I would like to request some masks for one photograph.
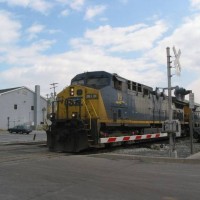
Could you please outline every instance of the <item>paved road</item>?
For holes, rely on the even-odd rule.
[[[100,157],[96,155],[81,155],[54,153],[48,152],[45,145],[37,144],[26,144],[11,145],[0,144],[0,199],[5,200],[53,200],[57,199],[88,200],[105,200],[130,200],[152,200],[198,200],[200,195],[199,184],[200,186],[200,174],[199,165],[195,164],[156,163],[150,162],[144,162],[137,160],[128,160],[107,155]]]
[[[27,135],[28,134],[22,134],[10,133],[7,131],[0,131],[0,144],[2,143],[6,144],[4,143],[9,143],[24,142],[45,141],[46,141],[46,135],[45,131],[33,131]]]

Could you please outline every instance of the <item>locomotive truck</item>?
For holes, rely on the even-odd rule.
[[[93,72],[87,72],[76,75],[71,81],[71,85],[64,89],[57,95],[57,99],[52,104],[51,124],[47,131],[47,143],[48,147],[51,151],[72,152],[77,152],[92,147],[100,147],[108,144],[133,142],[141,140],[146,140],[154,138],[167,137],[167,133],[163,129],[163,124],[168,118],[168,97],[157,88],[154,91],[153,88],[146,85],[123,78],[116,74],[112,74],[104,71],[95,71]],[[190,92],[182,88],[175,87],[175,97],[172,98],[173,106],[173,118],[176,122],[176,136],[188,135],[189,131],[189,115],[190,111],[188,103],[184,100],[184,96]],[[199,135],[199,129],[197,129],[197,135]]]

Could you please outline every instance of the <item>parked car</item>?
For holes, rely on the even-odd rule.
[[[30,134],[28,133],[32,132],[32,130],[26,126],[22,125],[19,125],[12,128],[10,128],[7,130],[11,133],[16,132],[14,133],[19,133],[24,134],[22,133]]]

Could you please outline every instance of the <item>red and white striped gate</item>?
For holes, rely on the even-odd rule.
[[[100,138],[100,143],[111,143],[120,142],[135,141],[144,140],[158,138],[166,137],[169,135],[166,133],[156,133],[154,134],[150,134],[140,135],[128,136],[112,137]]]

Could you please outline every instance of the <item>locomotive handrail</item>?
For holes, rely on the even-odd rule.
[[[88,107],[84,99],[83,98],[83,102],[88,113],[90,119],[89,123],[90,121],[89,125],[89,129],[91,129],[91,115],[89,111]]]
[[[96,116],[97,119],[98,117],[97,113],[91,101],[89,100],[90,105],[91,105],[94,112]]]

